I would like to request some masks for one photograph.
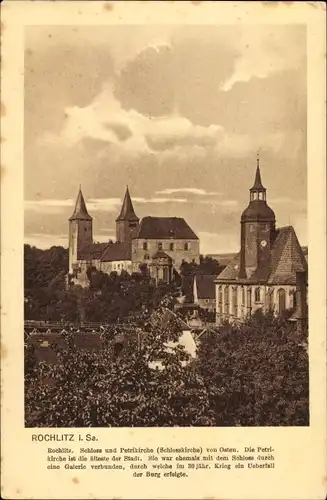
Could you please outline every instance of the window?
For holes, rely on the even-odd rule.
[[[242,306],[246,305],[245,304],[245,290],[243,285],[241,289],[241,294]]]
[[[143,242],[143,250],[148,250],[148,243],[147,242]]]
[[[218,310],[221,315],[222,313],[222,308],[223,296],[222,291],[222,287],[221,284],[218,288]]]
[[[233,287],[232,292],[232,300],[233,314],[236,318],[238,315],[238,308],[237,291],[237,287]]]
[[[247,305],[250,309],[251,308],[251,304],[252,302],[251,297],[252,299],[251,294],[251,288],[248,288],[247,291]]]
[[[118,264],[117,267],[117,269],[120,269],[120,264]]]
[[[174,243],[170,243],[169,247],[170,251],[173,251],[174,249]]]
[[[185,243],[184,244],[184,250],[189,250],[189,243],[187,242]]]
[[[163,245],[162,242],[159,242],[158,245],[158,250],[162,250],[163,249]]]
[[[130,228],[134,228],[137,227],[137,223],[135,222],[130,222],[129,225]]]
[[[145,253],[147,254],[144,254],[144,260],[149,260],[149,254]]]
[[[261,298],[261,290],[259,287],[255,289],[255,302],[260,302]]]

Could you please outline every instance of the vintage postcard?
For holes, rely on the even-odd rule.
[[[316,500],[326,498],[326,304],[325,5],[321,2],[60,2],[6,0],[2,5],[1,149],[1,323],[2,496],[6,499],[165,499]]]

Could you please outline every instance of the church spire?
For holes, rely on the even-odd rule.
[[[88,213],[85,202],[80,185],[78,195],[76,201],[75,208],[73,213],[69,220],[92,220],[92,218]]]
[[[250,201],[258,200],[262,200],[265,201],[266,199],[266,188],[263,186],[261,178],[260,166],[259,151],[257,154],[257,164],[255,178],[254,183],[251,189],[250,190]]]
[[[120,214],[116,220],[116,222],[119,221],[139,221],[139,219],[135,214],[132,202],[129,191],[128,186],[126,186],[126,190],[124,199]]]

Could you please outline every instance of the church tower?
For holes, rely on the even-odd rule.
[[[241,217],[241,250],[239,278],[243,279],[247,278],[256,271],[258,281],[265,278],[264,274],[269,272],[271,253],[271,249],[275,234],[275,215],[272,209],[268,205],[266,199],[266,190],[262,184],[260,171],[259,156],[257,158],[257,165],[254,184],[250,191],[250,201],[248,206],[244,211]]]
[[[74,265],[79,259],[79,252],[88,245],[93,243],[92,224],[92,217],[88,214],[84,198],[80,187],[78,194],[73,214],[69,219],[69,273],[72,273]]]
[[[120,214],[116,220],[116,238],[118,242],[124,242],[131,241],[132,238],[136,236],[138,231],[139,225],[139,219],[135,214],[129,191],[128,186],[127,186],[123,203]]]

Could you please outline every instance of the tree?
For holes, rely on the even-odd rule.
[[[271,314],[265,316],[260,312],[240,326],[226,326],[218,332],[209,334],[202,342],[198,360],[200,371],[206,381],[206,386],[211,387],[210,398],[216,414],[217,425],[224,426],[247,425],[308,425],[309,417],[308,356],[303,346],[308,339],[298,337],[293,324],[285,319],[276,318]]]
[[[159,313],[152,318],[148,332],[143,332],[139,343],[137,332],[125,332],[126,343],[119,354],[114,355],[115,342],[111,330],[107,332],[109,342],[99,351],[76,350],[71,342],[71,348],[58,351],[58,363],[53,365],[40,363],[38,370],[28,377],[25,383],[25,411],[27,425],[42,427],[128,426],[203,426],[214,425],[214,416],[209,404],[208,392],[202,377],[192,364],[182,368],[181,362],[186,360],[190,357],[181,346],[172,347],[169,351],[165,346],[169,340],[176,341],[180,334],[180,326],[176,323],[169,323],[169,327],[164,327]],[[151,361],[161,359],[164,366],[164,370],[155,370],[150,367]]]

